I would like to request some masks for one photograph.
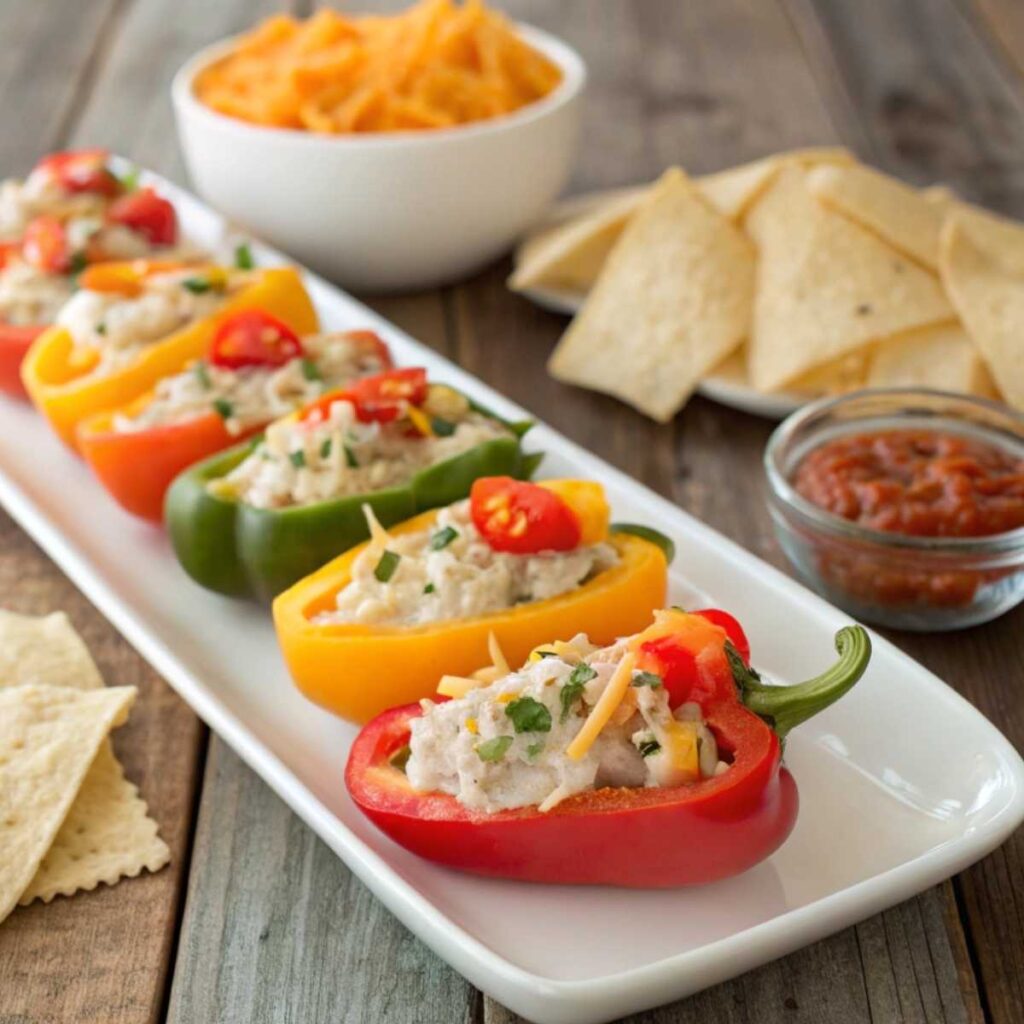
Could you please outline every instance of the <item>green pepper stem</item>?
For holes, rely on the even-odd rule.
[[[871,656],[871,643],[867,631],[861,626],[846,626],[836,634],[835,645],[840,657],[832,667],[820,675],[799,684],[784,686],[766,685],[749,669],[740,674],[732,664],[743,704],[769,724],[781,739],[785,738],[789,731],[826,708],[848,692],[864,674]]]

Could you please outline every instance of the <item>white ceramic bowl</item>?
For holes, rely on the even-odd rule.
[[[548,96],[509,115],[452,129],[331,136],[255,125],[217,113],[197,100],[193,87],[197,72],[229,51],[234,40],[227,40],[200,51],[180,68],[172,84],[172,99],[186,164],[197,191],[232,220],[352,290],[384,291],[428,287],[459,279],[500,255],[533,223],[537,221],[568,180],[579,134],[581,93],[587,77],[583,61],[571,47],[534,27],[519,25],[521,36],[559,65],[564,79]]]

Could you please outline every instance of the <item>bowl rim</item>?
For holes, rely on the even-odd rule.
[[[790,482],[782,467],[781,454],[798,430],[820,414],[868,398],[884,397],[952,402],[1003,416],[1020,427],[1024,445],[1024,414],[999,401],[936,389],[895,387],[862,389],[835,397],[827,397],[806,405],[789,416],[771,433],[763,454],[763,465],[769,486],[771,499],[785,510],[795,512],[818,533],[863,545],[876,545],[893,552],[963,557],[974,555],[984,557],[1024,555],[1024,526],[998,533],[971,537],[945,537],[917,536],[879,530],[844,518],[826,510],[803,497]],[[979,424],[980,433],[990,433],[989,428]]]
[[[465,124],[433,129],[329,134],[300,129],[260,125],[221,113],[203,103],[195,94],[194,82],[200,72],[229,53],[243,33],[223,38],[196,51],[175,71],[170,88],[172,104],[179,114],[198,118],[223,131],[300,146],[320,145],[356,150],[366,150],[376,147],[423,147],[431,144],[473,139],[516,129],[545,118],[566,106],[579,97],[588,80],[586,65],[579,52],[559,37],[527,23],[513,22],[516,32],[527,42],[557,64],[562,73],[562,79],[554,89],[544,97],[507,114]]]

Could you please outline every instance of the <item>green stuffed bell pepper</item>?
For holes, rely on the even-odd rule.
[[[369,505],[380,523],[387,526],[467,496],[473,481],[482,476],[506,475],[528,480],[542,456],[522,452],[521,440],[531,423],[508,423],[476,405],[451,387],[428,384],[423,368],[393,370],[359,381],[347,390],[327,394],[305,408],[274,422],[263,436],[213,456],[183,472],[168,490],[164,516],[176,554],[187,573],[204,587],[231,596],[251,595],[268,601],[302,577],[369,537],[364,505]]]

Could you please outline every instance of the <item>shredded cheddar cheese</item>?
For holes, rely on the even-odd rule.
[[[631,651],[623,657],[600,697],[581,728],[567,748],[566,753],[571,760],[578,761],[582,759],[605,727],[628,691],[635,662],[635,656]]]
[[[393,16],[367,16],[348,18],[326,7],[304,22],[285,15],[270,17],[240,39],[229,54],[200,73],[195,90],[202,103],[227,116],[262,125],[331,134],[444,128],[501,116],[544,97],[558,85],[562,74],[553,62],[522,40],[505,17],[486,8],[482,0],[468,0],[460,6],[452,0],[422,0],[404,12]]]

